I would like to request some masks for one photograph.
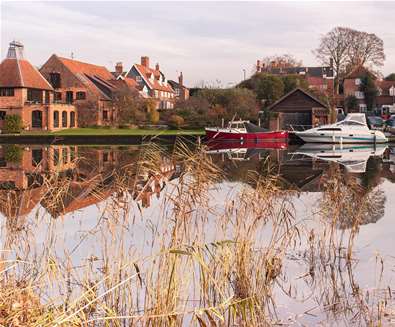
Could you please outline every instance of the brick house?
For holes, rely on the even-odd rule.
[[[169,80],[168,82],[173,89],[175,93],[175,96],[176,100],[186,100],[190,97],[189,90],[184,84],[183,81],[183,73],[181,72],[178,78],[178,83],[172,80]]]
[[[296,88],[278,100],[267,108],[270,114],[270,119],[269,126],[270,130],[286,130],[297,129],[300,127],[308,127],[326,124],[330,122],[330,111],[327,105],[313,95],[300,88]]]
[[[306,80],[310,89],[318,92],[329,97],[334,95],[334,74],[333,65],[327,66],[322,66],[306,67],[302,66],[294,67],[281,67],[281,65],[274,65],[266,66],[259,60],[257,60],[256,67],[256,73],[266,73],[279,76],[294,75],[302,77]]]
[[[164,110],[167,109],[173,109],[175,101],[175,93],[160,69],[159,64],[156,64],[155,68],[151,68],[149,62],[149,57],[143,56],[141,59],[141,64],[134,64],[125,76],[125,77],[130,78],[136,81],[138,85],[140,91],[147,96],[151,97],[156,100],[156,108]]]
[[[379,108],[384,105],[394,105],[395,103],[395,81],[380,80],[376,82],[376,84],[378,91],[378,95],[376,98],[376,107]]]
[[[54,100],[54,91],[52,87],[40,73],[28,60],[24,59],[23,52],[24,48],[22,44],[14,41],[10,43],[6,59],[3,60],[0,65],[0,127],[2,129],[6,115],[11,115],[15,114],[21,116],[24,129],[29,130],[56,130],[64,128],[72,128],[77,126],[77,119],[76,108],[72,105],[57,104]]]
[[[80,119],[80,126],[95,125],[109,125],[113,123],[116,117],[116,111],[113,104],[113,98],[116,91],[116,87],[113,83],[115,80],[114,76],[104,67],[58,56],[54,53],[41,68],[40,71],[55,90],[55,101],[58,103],[65,103],[74,104],[77,108]]]

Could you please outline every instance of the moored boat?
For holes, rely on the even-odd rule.
[[[253,124],[248,121],[243,121],[230,121],[227,128],[221,127],[211,127],[205,128],[206,136],[208,139],[221,140],[234,140],[247,141],[270,140],[286,140],[288,137],[288,131],[270,131]]]
[[[371,130],[368,125],[366,119],[365,114],[357,113],[347,114],[345,119],[339,122],[333,124],[320,126],[305,131],[293,132],[306,143],[383,143],[389,142],[383,132],[376,130]]]

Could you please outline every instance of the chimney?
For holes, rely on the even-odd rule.
[[[123,66],[122,62],[117,62],[115,67],[115,71],[117,75],[121,75],[123,72]]]
[[[149,68],[149,57],[147,56],[142,56],[141,59],[141,65],[147,68]]]
[[[259,60],[257,60],[256,67],[256,71],[259,72],[261,71],[261,61]]]
[[[12,41],[9,45],[7,56],[8,59],[23,59],[23,53],[24,47],[22,43],[16,41]]]
[[[333,68],[333,58],[330,58],[330,68]]]
[[[178,78],[179,82],[179,84],[182,88],[183,84],[183,74],[181,71],[180,74]]]
[[[160,69],[159,63],[156,63],[155,69],[157,70],[155,71],[159,71]]]

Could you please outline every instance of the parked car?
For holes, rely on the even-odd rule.
[[[375,129],[382,130],[384,126],[384,121],[381,117],[375,116],[369,116],[368,119],[368,124],[369,124],[371,129]]]
[[[384,131],[389,132],[392,134],[395,134],[395,116],[393,115],[387,120],[386,120],[384,128]]]

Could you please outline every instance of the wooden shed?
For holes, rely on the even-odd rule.
[[[329,117],[330,111],[328,106],[311,94],[300,88],[296,88],[281,98],[269,107],[268,109],[270,113],[270,130],[287,130],[300,129],[325,124],[329,122]]]

